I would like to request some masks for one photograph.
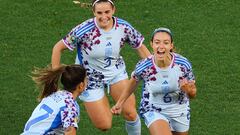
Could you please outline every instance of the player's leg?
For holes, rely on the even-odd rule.
[[[171,118],[170,121],[171,125],[173,132],[172,130],[173,135],[188,135],[188,132],[190,124],[190,112],[189,110],[191,109],[187,109],[187,111],[180,116],[179,117]]]
[[[94,125],[99,129],[103,131],[105,131],[111,128],[112,124],[112,115],[110,111],[110,108],[107,97],[105,95],[103,98],[97,101],[91,102],[84,102],[84,105],[89,116]]]
[[[151,135],[172,135],[171,129],[169,123],[168,119],[164,116],[159,113],[155,112],[150,112],[152,111],[148,112],[147,112],[144,114],[143,115],[145,122],[146,125],[149,129]]]
[[[171,130],[169,126],[169,123],[164,120],[160,120],[162,119],[158,120],[157,120],[150,125],[149,130],[151,135],[172,135]]]
[[[126,101],[123,106],[122,112],[124,119],[125,117],[126,122],[125,124],[128,135],[140,135],[141,133],[141,122],[136,110],[136,103],[134,94],[132,94]],[[117,101],[128,83],[128,81],[129,80],[125,79],[111,85],[111,95],[115,101]]]
[[[84,105],[89,117],[90,117],[91,120],[95,127],[103,131],[105,131],[111,128],[112,124],[112,114],[110,111],[110,107],[109,102],[105,94],[104,93],[103,89],[99,89],[97,90],[92,90],[84,91],[82,95],[81,94],[80,99],[84,101]]]

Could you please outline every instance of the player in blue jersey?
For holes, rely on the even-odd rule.
[[[151,135],[157,135],[161,134],[166,135],[187,135],[188,133],[190,121],[190,114],[189,99],[196,96],[196,91],[195,80],[194,76],[192,72],[192,67],[189,61],[184,57],[177,53],[173,52],[174,47],[172,34],[170,30],[166,28],[158,28],[153,32],[151,42],[151,46],[153,49],[153,55],[147,58],[142,60],[137,64],[135,69],[132,74],[129,84],[126,91],[122,94],[115,106],[113,106],[111,110],[113,114],[118,114],[121,112],[122,106],[125,101],[129,95],[133,92],[137,85],[140,80],[143,80],[144,84],[141,101],[140,108],[140,114],[144,119],[146,124],[150,131]]]
[[[94,0],[92,3],[93,13],[95,17],[88,20],[80,24],[71,30],[71,32],[54,46],[52,56],[52,67],[54,68],[60,65],[61,52],[66,49],[72,50],[77,49],[77,54],[76,63],[82,65],[87,69],[87,73],[89,80],[86,90],[79,98],[84,101],[85,108],[91,120],[96,127],[104,131],[112,127],[112,114],[110,110],[109,102],[105,94],[104,89],[106,88],[114,100],[117,101],[128,81],[125,64],[120,52],[125,43],[128,43],[131,47],[137,51],[141,58],[145,58],[150,55],[150,53],[143,43],[144,37],[125,20],[113,16],[115,9],[114,2],[111,0]],[[135,98],[133,93],[128,99],[123,107],[123,115],[126,120],[126,129],[129,135],[139,135],[141,131],[141,124],[135,106]]]
[[[40,103],[35,109],[26,124],[22,135],[34,135],[32,134],[41,135],[55,135],[55,134],[59,135],[63,134],[68,135],[76,135],[76,131],[78,127],[77,124],[80,110],[79,106],[75,100],[83,91],[87,85],[86,70],[80,65],[71,65],[67,66],[61,66],[55,69],[50,68],[38,69],[33,72],[33,79],[36,83],[41,89],[41,93],[39,97]],[[60,79],[63,86],[64,90],[58,90],[58,85]]]

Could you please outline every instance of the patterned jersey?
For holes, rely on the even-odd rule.
[[[79,113],[80,111],[79,106],[76,101],[73,100],[73,98],[72,93],[65,91],[58,91],[45,98],[43,98],[39,105],[36,107],[32,114],[30,118],[27,122],[25,126],[24,131],[22,134],[23,135],[35,134],[40,135],[60,134],[64,134],[64,131],[66,127],[72,126],[77,128],[79,126],[77,125]]]
[[[100,87],[103,82],[110,80],[117,76],[120,72],[121,73],[125,71],[125,64],[120,54],[120,51],[126,41],[132,48],[136,48],[140,47],[144,39],[142,35],[136,30],[127,22],[119,18],[113,17],[114,21],[114,25],[112,29],[107,32],[102,29],[98,26],[96,22],[96,18],[90,19],[75,27],[63,40],[64,44],[71,50],[74,50],[74,48],[77,48],[78,56],[76,63],[82,64],[87,69],[89,80],[88,89]]]
[[[155,65],[154,60],[154,56],[151,56],[145,59],[140,61],[136,66],[135,70],[133,71],[132,76],[134,78],[138,81],[143,80],[144,82],[143,91],[141,100],[140,111],[141,116],[148,111],[154,111],[164,113],[174,117],[174,116],[178,116],[185,112],[189,105],[189,99],[186,93],[180,90],[180,86],[179,82],[181,78],[186,78],[189,80],[194,80],[194,76],[192,72],[192,68],[191,65],[187,59],[180,55],[172,52],[172,61],[169,67],[165,69],[162,69]]]

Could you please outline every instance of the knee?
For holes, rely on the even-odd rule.
[[[110,120],[106,121],[108,120],[105,120],[96,125],[96,129],[97,128],[102,131],[106,131],[110,129],[111,129],[112,125],[112,121]]]
[[[102,131],[106,131],[110,129],[111,129],[112,124],[110,123],[106,123],[108,124],[104,123],[101,124],[95,127]]]
[[[123,116],[126,120],[131,121],[132,121],[136,120],[137,116],[137,114],[136,110],[131,110],[133,111],[130,110],[128,111],[123,111]]]

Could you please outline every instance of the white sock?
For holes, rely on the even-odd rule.
[[[139,117],[137,114],[137,117],[135,121],[127,121],[126,120],[125,125],[128,135],[141,135],[141,122]]]

